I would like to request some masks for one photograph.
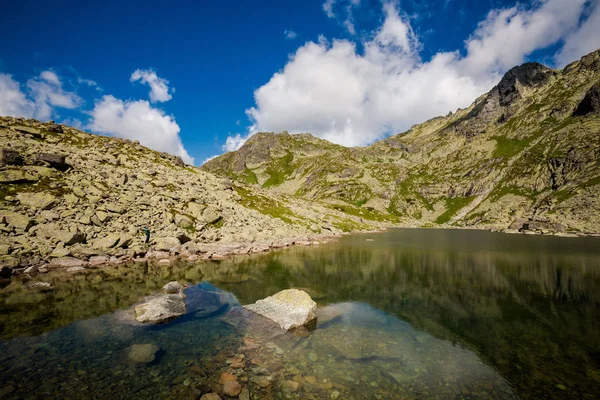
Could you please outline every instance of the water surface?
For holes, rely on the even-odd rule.
[[[403,229],[379,234],[353,235],[336,242],[312,248],[293,248],[278,252],[210,263],[180,263],[169,267],[137,264],[99,269],[73,276],[55,272],[34,279],[53,283],[53,291],[43,292],[25,288],[26,280],[14,280],[0,291],[0,398],[196,398],[202,391],[221,389],[217,381],[222,371],[234,370],[254,398],[418,399],[422,398],[525,399],[596,398],[600,397],[600,239],[564,238],[499,234],[482,231]],[[302,288],[336,318],[321,322],[315,331],[304,337],[288,335],[261,342],[258,349],[248,350],[248,332],[240,332],[221,321],[229,307],[250,303],[289,287]],[[198,286],[188,290],[190,303],[199,292],[218,293],[224,305],[212,314],[194,312],[163,326],[142,327],[123,322],[122,312],[172,279]],[[134,343],[153,343],[161,348],[154,363],[134,366],[124,361],[123,351]],[[245,355],[243,368],[231,368],[227,361],[238,355]]]

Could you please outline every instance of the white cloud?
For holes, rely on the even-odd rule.
[[[323,9],[328,17],[331,18],[335,18],[335,15],[333,9],[336,0],[326,0],[324,4],[323,5]]]
[[[84,84],[88,86],[96,88],[96,90],[101,91],[103,90],[97,83],[96,81],[88,79],[80,78],[82,77],[77,77],[77,83],[81,85],[82,84]]]
[[[82,105],[83,101],[76,93],[65,90],[60,79],[56,73],[50,70],[47,70],[40,73],[39,77],[34,78],[27,80],[27,87],[32,98],[33,98],[35,105],[34,117],[41,120],[49,120],[55,113],[54,109],[57,107],[69,109],[75,109]]]
[[[222,150],[226,152],[234,151],[239,149],[254,132],[252,132],[245,135],[238,133],[232,136],[232,135],[228,136],[225,143],[222,147]]]
[[[336,14],[335,7],[344,9],[345,17],[343,21],[339,21],[348,31],[352,35],[356,34],[353,15],[353,8],[360,5],[361,0],[326,0],[322,7],[328,17],[328,18],[336,19],[337,21],[338,17]],[[341,3],[346,3],[344,4],[338,5]]]
[[[294,39],[298,36],[296,32],[292,30],[285,30],[284,33],[285,38],[288,39]]]
[[[580,27],[569,34],[565,39],[565,44],[555,57],[555,60],[558,66],[562,67],[571,62],[587,54],[600,48],[600,0],[592,0],[589,9],[590,13]]]
[[[151,106],[149,102],[144,100],[130,101],[124,101],[111,95],[106,95],[95,102],[94,108],[90,113],[92,119],[88,127],[90,130],[132,140],[137,140],[142,144],[155,150],[181,156],[186,163],[193,164],[194,160],[186,151],[179,136],[180,128],[173,117],[165,114],[163,110]]]
[[[134,71],[130,78],[131,83],[138,81],[149,85],[151,89],[149,95],[151,102],[165,102],[171,100],[172,96],[169,92],[168,81],[162,78],[158,77],[155,71],[138,69],[139,70]]]
[[[369,39],[363,42],[364,52],[360,53],[353,42],[346,40],[308,42],[299,48],[281,72],[275,73],[270,81],[255,91],[255,106],[246,111],[253,125],[248,132],[287,130],[292,133],[308,132],[337,143],[349,146],[364,145],[389,134],[404,131],[412,125],[470,104],[473,100],[496,84],[506,70],[524,61],[528,54],[557,42],[577,27],[586,0],[543,0],[531,8],[515,7],[491,11],[465,43],[466,55],[461,55],[458,49],[452,52],[440,52],[424,63],[419,56],[420,44],[408,20],[402,17],[393,2],[384,3],[385,20]],[[248,136],[238,135],[228,137],[223,150],[237,149]],[[335,1],[327,1],[323,7],[327,14],[334,12]]]
[[[218,157],[218,155],[213,155],[215,156],[206,157],[208,158],[204,159],[202,163],[200,164],[202,165]]]
[[[33,102],[26,97],[25,93],[22,92],[19,82],[15,81],[10,74],[0,73],[0,116],[6,116],[23,117],[28,118],[32,117],[35,111],[35,106]]]

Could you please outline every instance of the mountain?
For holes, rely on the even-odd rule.
[[[94,263],[109,259],[118,262],[153,253],[163,258],[165,252],[202,255],[257,252],[295,240],[313,238],[318,234],[332,234],[363,229],[381,228],[382,224],[338,211],[298,198],[270,193],[260,188],[240,185],[183,163],[181,158],[151,150],[139,144],[128,140],[89,134],[70,127],[20,118],[0,117],[0,279],[25,266],[77,266],[95,256]],[[150,231],[150,242],[145,244],[145,227]]]
[[[554,70],[537,63],[528,63],[511,69],[491,91],[481,96],[468,108],[414,126],[408,131],[363,147],[349,148],[333,144],[308,134],[256,133],[237,151],[224,154],[204,164],[201,169],[252,187],[262,187],[275,194],[299,198],[369,220],[416,226],[450,225],[455,226],[545,232],[599,233],[600,227],[600,49],[560,70]]]

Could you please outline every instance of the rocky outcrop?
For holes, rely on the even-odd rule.
[[[283,330],[288,331],[300,328],[313,329],[316,327],[316,312],[317,306],[307,293],[301,290],[293,289],[288,289],[277,293],[262,300],[258,300],[256,303],[244,306],[248,310],[263,316],[271,320],[280,326]]]
[[[600,83],[595,83],[586,93],[584,98],[578,105],[573,114],[575,116],[585,116],[591,114],[598,116],[600,116]]]

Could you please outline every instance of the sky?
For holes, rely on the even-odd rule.
[[[149,147],[181,156],[189,164],[200,165],[211,157],[239,148],[249,136],[260,131],[299,133],[307,132],[345,146],[361,146],[407,130],[413,125],[469,105],[480,95],[490,90],[508,69],[523,62],[536,61],[557,69],[600,48],[600,0],[417,0],[193,1],[39,1],[21,0],[3,5],[2,34],[0,38],[0,114],[64,123],[94,133],[136,140]]]

